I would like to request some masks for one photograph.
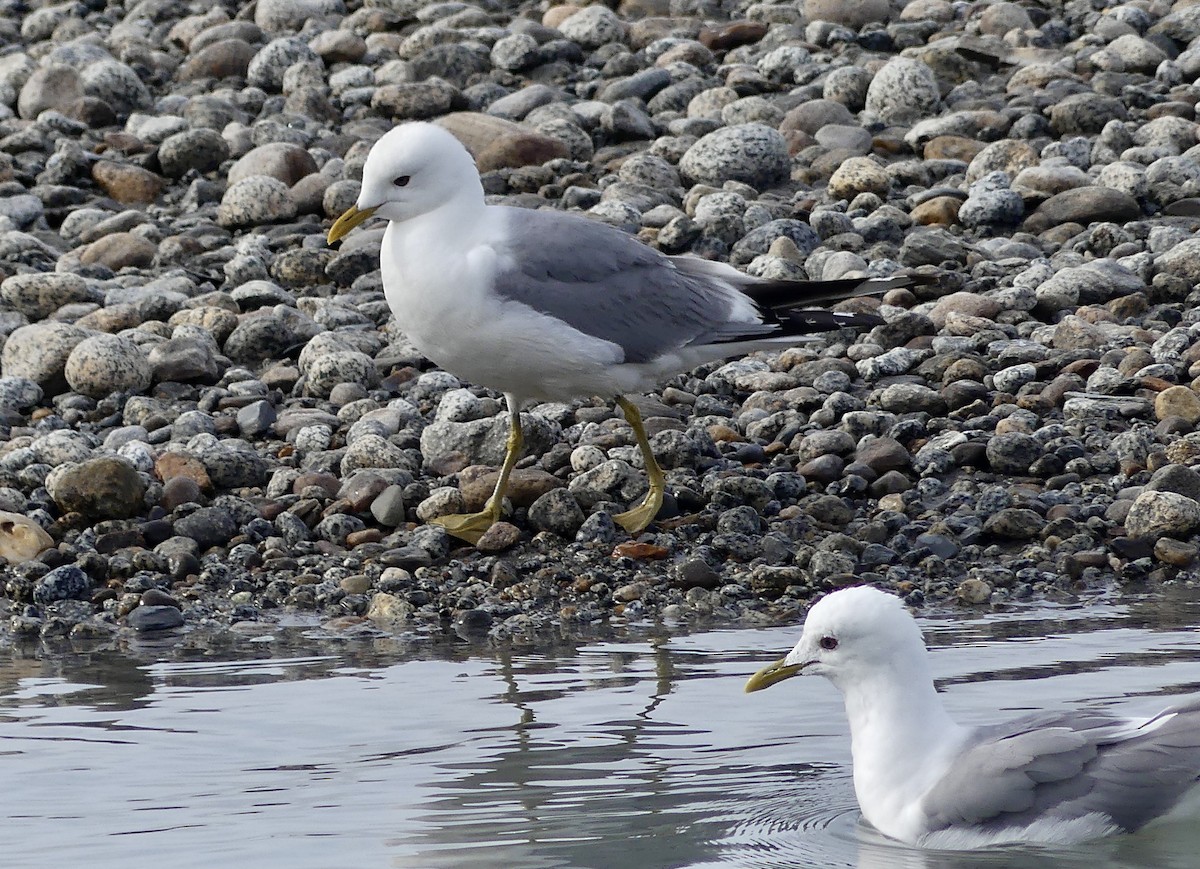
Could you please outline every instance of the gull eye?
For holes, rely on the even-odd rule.
[[[837,649],[838,645],[838,639],[832,636],[825,636],[820,639],[819,644],[820,648],[827,651],[831,651]]]
[[[393,184],[398,187],[403,187],[407,186],[410,181],[410,176],[406,175],[403,175],[398,177],[393,180]]]

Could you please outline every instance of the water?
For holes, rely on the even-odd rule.
[[[0,865],[14,869],[50,867],[314,867],[512,867],[522,869],[639,867],[858,867],[862,869],[1195,868],[1200,830],[1184,824],[1066,849],[1013,848],[964,854],[919,852],[885,840],[859,820],[851,779],[848,737],[839,697],[823,679],[798,679],[756,695],[741,693],[746,675],[792,646],[798,631],[790,627],[720,631],[504,652],[463,643],[361,638],[338,641],[297,628],[246,637],[215,652],[143,648],[0,659]],[[1074,608],[1047,605],[988,615],[941,614],[922,620],[951,713],[965,721],[989,721],[1035,709],[1086,705],[1148,715],[1179,694],[1200,692],[1200,596]]]

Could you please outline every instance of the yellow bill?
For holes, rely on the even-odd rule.
[[[351,206],[332,224],[327,236],[327,241],[331,244],[345,236],[352,230],[373,216],[377,209],[374,207],[360,210],[355,206]]]
[[[789,665],[785,663],[786,659],[781,659],[755,672],[748,680],[744,689],[746,693],[758,691],[795,676],[801,671],[803,665],[797,664]]]

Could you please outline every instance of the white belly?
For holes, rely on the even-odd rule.
[[[429,248],[407,224],[401,232],[391,223],[385,233],[381,254],[385,295],[400,328],[426,357],[462,380],[525,398],[565,399],[593,395],[609,396],[627,389],[618,370],[623,353],[617,345],[587,335],[554,318],[539,313],[522,304],[497,297],[490,288],[498,259],[494,246],[484,243],[469,246],[463,254],[439,258],[429,255]]]

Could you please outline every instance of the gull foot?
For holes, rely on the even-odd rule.
[[[485,532],[497,521],[497,517],[488,510],[472,514],[450,514],[441,516],[428,520],[428,524],[441,526],[451,535],[475,546]]]
[[[646,528],[656,517],[662,505],[663,499],[663,492],[652,489],[647,495],[644,501],[637,507],[622,513],[613,516],[614,521],[632,535],[636,535]]]

